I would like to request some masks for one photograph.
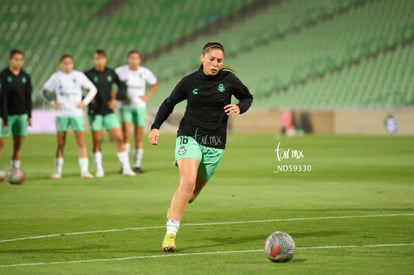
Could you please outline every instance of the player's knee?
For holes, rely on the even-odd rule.
[[[189,198],[189,200],[193,197],[195,188],[195,180],[189,179],[182,179],[179,186],[179,191],[184,194]]]
[[[113,139],[116,144],[122,144],[124,143],[124,139],[122,135],[115,135],[117,136],[113,136]]]
[[[77,140],[77,144],[78,148],[86,148],[86,145],[84,140]]]
[[[65,141],[63,140],[59,140],[57,146],[59,149],[63,149],[65,146]]]

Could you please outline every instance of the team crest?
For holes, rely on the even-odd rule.
[[[108,75],[107,77],[107,81],[110,82],[112,82],[112,76]]]
[[[220,92],[224,92],[225,90],[225,88],[223,84],[221,82],[218,87],[218,91]]]
[[[180,155],[184,155],[186,152],[186,150],[184,146],[180,146],[180,148],[178,150],[178,154]]]
[[[27,81],[26,77],[23,77],[22,79],[22,83],[25,84]]]

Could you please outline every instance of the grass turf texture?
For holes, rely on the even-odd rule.
[[[177,254],[166,254],[161,251],[161,243],[165,230],[165,214],[178,181],[177,171],[173,164],[174,135],[162,135],[157,148],[146,144],[143,167],[147,173],[130,178],[117,175],[119,166],[115,153],[115,144],[108,142],[103,143],[105,178],[86,180],[80,179],[73,135],[68,137],[63,178],[55,181],[48,179],[53,169],[54,136],[31,135],[24,146],[22,165],[27,177],[22,187],[0,182],[0,274],[71,274],[75,273],[96,274],[126,273],[137,274],[195,274],[266,274],[277,272],[288,274],[414,274],[414,184],[414,141],[412,137],[361,137],[307,136],[290,138],[265,135],[244,135],[230,136],[224,158],[212,180],[188,210],[177,240],[178,250]],[[296,240],[297,250],[293,261],[283,264],[271,263],[262,252],[264,240],[271,233],[278,230],[288,232]],[[275,172],[279,165],[309,165],[312,171],[300,172]],[[289,158],[278,161],[274,150],[280,141],[280,148],[289,149]],[[11,143],[9,139],[2,157],[3,166],[8,167]],[[51,234],[57,235],[42,238],[8,241],[13,239]],[[292,158],[292,150],[302,151],[304,158]],[[384,244],[401,244],[402,246],[381,246]],[[126,228],[130,230],[110,231],[105,230]],[[84,232],[65,236],[64,233]],[[90,169],[95,171],[91,160]]]

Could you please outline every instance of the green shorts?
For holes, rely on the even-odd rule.
[[[79,116],[75,117],[56,117],[56,127],[58,132],[66,132],[68,129],[70,125],[72,129],[74,131],[85,131],[85,127],[84,120],[83,116]]]
[[[121,118],[122,122],[127,122],[131,123],[135,126],[140,126],[144,127],[146,124],[146,107],[138,108],[130,108],[124,107],[120,109]]]
[[[27,114],[24,114],[20,115],[9,115],[7,119],[8,129],[4,131],[2,127],[1,128],[1,137],[7,137],[10,135],[10,131],[14,136],[21,136],[26,137],[27,135],[28,116]]]
[[[212,177],[224,153],[224,149],[213,148],[201,145],[192,137],[186,136],[180,136],[176,138],[175,158],[177,161],[186,158],[196,159],[200,161],[200,164],[198,170],[198,175],[208,180]]]
[[[111,114],[101,115],[89,115],[88,118],[90,127],[92,131],[98,131],[103,129],[108,130],[116,128],[120,128],[120,124],[118,119],[116,115],[113,113],[109,113]]]

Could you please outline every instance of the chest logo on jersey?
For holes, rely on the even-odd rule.
[[[98,83],[99,79],[97,76],[94,76],[93,78],[93,82],[96,83]]]
[[[107,77],[107,81],[110,82],[112,82],[112,76],[108,75]]]
[[[73,83],[74,84],[78,83],[77,82],[76,78],[74,78],[72,79]]]
[[[27,78],[25,77],[22,78],[22,83],[25,84],[26,84],[27,80]]]
[[[192,93],[195,95],[199,94],[198,93],[198,89],[196,88],[192,90]]]
[[[12,77],[10,76],[7,77],[7,82],[10,83],[12,82]]]
[[[225,87],[221,82],[218,86],[218,91],[220,92],[224,92],[225,91]]]

